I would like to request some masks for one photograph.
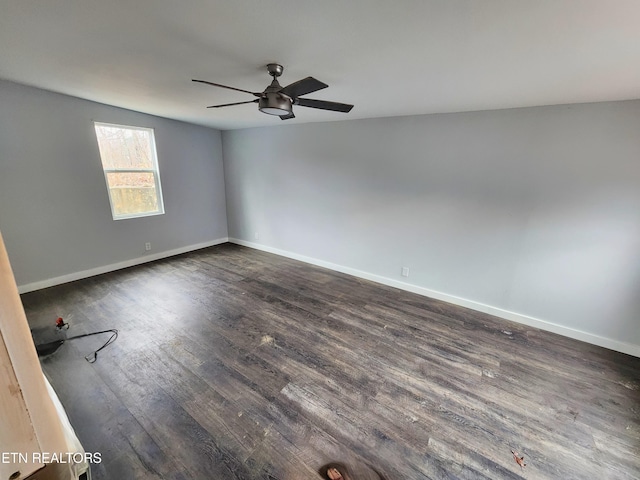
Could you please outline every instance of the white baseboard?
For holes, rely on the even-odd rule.
[[[137,265],[181,254],[200,249],[228,242],[229,240],[226,236],[212,241],[187,246],[167,251],[160,252],[108,265],[102,266],[57,277],[22,285],[18,286],[18,290],[20,294],[42,289],[110,272]]]
[[[640,358],[640,346],[604,337],[542,320],[536,318],[473,301],[378,275],[332,263],[264,245],[235,238],[228,238],[229,242],[297,260],[361,278],[414,293],[493,315],[501,318],[547,331],[634,356]]]

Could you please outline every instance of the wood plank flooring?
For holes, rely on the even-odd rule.
[[[96,364],[88,364],[83,358],[107,339],[94,337],[69,342],[42,363],[87,451],[102,453],[103,463],[93,465],[93,479],[319,479],[318,469],[331,460],[350,464],[359,478],[377,478],[374,469],[391,479],[640,479],[640,359],[590,345],[441,302],[244,247],[226,244],[25,295],[21,297],[32,328],[41,332],[61,316],[71,324],[69,336],[113,327],[120,330],[118,341],[100,353]],[[524,455],[527,466],[522,468],[514,461],[511,448]]]

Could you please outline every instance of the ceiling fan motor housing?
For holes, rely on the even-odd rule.
[[[290,114],[292,111],[292,100],[287,96],[274,92],[268,92],[259,98],[259,110],[267,114],[280,116]]]

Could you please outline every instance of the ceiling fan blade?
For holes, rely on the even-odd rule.
[[[244,104],[253,103],[258,103],[259,99],[255,99],[255,100],[240,102],[231,103],[225,104],[215,105],[205,107],[207,108],[217,108],[231,106]]]
[[[296,100],[296,104],[301,106],[319,109],[328,110],[346,113],[351,111],[353,105],[327,101],[301,98]]]
[[[200,80],[192,79],[193,82],[197,82],[206,84],[227,89],[248,93],[257,97],[261,97],[263,93],[252,92],[234,87],[219,84],[203,80]]]
[[[281,120],[286,120],[290,119],[295,118],[295,116],[292,111],[290,114],[280,116]]]
[[[300,96],[320,90],[328,87],[328,85],[312,77],[307,77],[303,79],[286,86],[282,88],[279,92],[284,94],[292,98],[296,98]]]

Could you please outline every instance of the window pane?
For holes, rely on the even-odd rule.
[[[103,167],[106,169],[153,169],[153,162],[151,140],[151,135],[149,130],[134,129],[111,126],[100,124],[95,125]]]
[[[108,172],[107,174],[108,184],[109,188],[121,187],[132,188],[155,188],[155,181],[153,172]]]
[[[152,172],[137,173],[109,172],[107,178],[114,216],[159,212],[154,176]]]

